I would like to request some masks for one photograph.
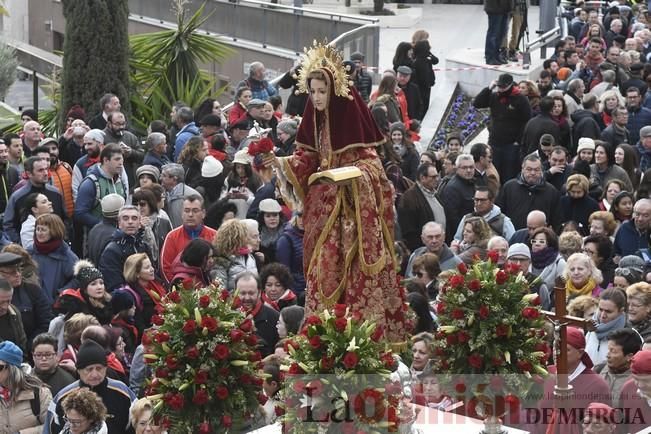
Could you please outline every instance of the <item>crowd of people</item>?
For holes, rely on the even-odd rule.
[[[0,419],[11,432],[84,433],[162,432],[152,418],[153,404],[143,396],[147,372],[141,342],[164,295],[175,287],[201,287],[216,281],[240,297],[243,310],[253,318],[265,363],[264,391],[273,402],[282,386],[278,363],[285,358],[284,339],[301,331],[306,296],[303,209],[293,208],[280,193],[278,177],[247,150],[264,136],[273,140],[275,156],[286,157],[296,153],[296,137],[308,96],[292,93],[285,102],[266,78],[263,63],[253,62],[248,76],[235,86],[235,103],[226,113],[218,100],[209,99],[194,109],[179,101],[172,109],[169,120],[153,120],[144,138],[132,133],[117,96],[109,93],[100,98],[101,113],[89,117],[79,105],[68,108],[65,132],[57,138],[43,136],[36,112],[25,110],[21,134],[6,134],[0,142],[0,208],[3,218],[0,263],[0,400],[5,403]],[[425,31],[416,31],[411,42],[398,43],[392,69],[383,72],[376,90],[359,52],[346,61],[349,77],[386,141],[375,148],[392,188],[397,272],[406,279],[409,306],[417,318],[411,341],[410,381],[415,403],[444,410],[452,405],[451,393],[440,389],[430,365],[437,326],[436,309],[439,290],[459,264],[486,258],[489,249],[499,252],[499,265],[517,264],[548,311],[560,302],[553,288],[562,286],[570,314],[595,321],[596,329],[584,336],[579,330],[568,331],[570,384],[603,391],[603,402],[583,405],[636,408],[644,415],[639,425],[622,421],[622,429],[636,430],[651,424],[650,387],[642,380],[651,370],[651,309],[651,187],[651,100],[646,93],[651,70],[645,62],[651,46],[645,10],[610,8],[601,20],[597,11],[578,8],[570,27],[573,33],[561,41],[536,81],[515,82],[510,74],[502,74],[478,94],[473,105],[490,113],[489,143],[465,143],[459,134],[450,133],[444,146],[419,152],[418,126],[428,109],[436,62]],[[297,87],[296,67],[283,76],[277,86],[287,89]],[[275,420],[274,406],[266,406],[268,424]],[[588,410],[584,425],[593,423]]]

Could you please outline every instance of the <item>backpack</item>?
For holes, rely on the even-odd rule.
[[[101,219],[102,218],[101,203],[101,199],[109,194],[116,193],[125,198],[126,201],[126,193],[120,176],[112,185],[108,179],[102,176],[99,177],[93,173],[87,175],[95,185],[95,202],[91,213]]]

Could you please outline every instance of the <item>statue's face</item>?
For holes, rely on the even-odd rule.
[[[328,88],[326,82],[322,80],[318,79],[312,79],[310,82],[310,97],[314,106],[317,111],[323,111],[327,108],[328,100]]]

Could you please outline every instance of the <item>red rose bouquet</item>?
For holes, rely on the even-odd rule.
[[[497,268],[497,252],[490,251],[488,261],[477,261],[470,267],[460,263],[457,272],[442,286],[436,311],[439,325],[434,346],[434,369],[450,382],[450,389],[457,392],[457,398],[468,403],[467,411],[472,414],[479,403],[484,407],[489,402],[500,412],[513,406],[539,384],[539,380],[548,374],[545,368],[550,350],[544,339],[544,316],[541,312],[539,295],[530,293],[528,283],[518,266],[507,265],[504,270]]]
[[[263,398],[261,388],[263,380],[258,374],[260,354],[256,349],[257,339],[250,320],[237,308],[237,300],[220,286],[212,285],[205,288],[188,290],[182,289],[171,291],[162,301],[163,311],[151,318],[156,327],[148,331],[142,338],[145,349],[144,359],[151,367],[153,375],[147,386],[146,395],[155,402],[154,416],[172,434],[238,432],[252,425],[259,414],[259,403]]]
[[[383,338],[383,330],[370,321],[364,320],[356,313],[351,314],[345,305],[335,305],[332,310],[307,317],[302,333],[288,340],[286,346],[290,356],[288,364],[283,368],[287,372],[283,392],[284,400],[279,412],[283,414],[284,432],[293,433],[330,432],[334,433],[381,432],[395,432],[400,427],[402,387],[392,381],[392,373],[398,365],[388,344]]]
[[[254,163],[253,161],[254,169],[259,171],[264,169],[264,165],[262,163],[262,158],[267,154],[273,153],[274,147],[273,141],[269,137],[264,137],[258,140],[252,142],[248,146],[248,154],[254,157]]]

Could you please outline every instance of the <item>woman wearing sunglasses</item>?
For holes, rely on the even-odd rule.
[[[49,388],[40,381],[36,376],[29,374],[22,370],[23,353],[21,349],[11,341],[0,342],[0,426],[0,431],[9,433],[34,434],[41,433],[49,405],[52,398]],[[39,401],[37,405],[31,401],[35,399]]]

